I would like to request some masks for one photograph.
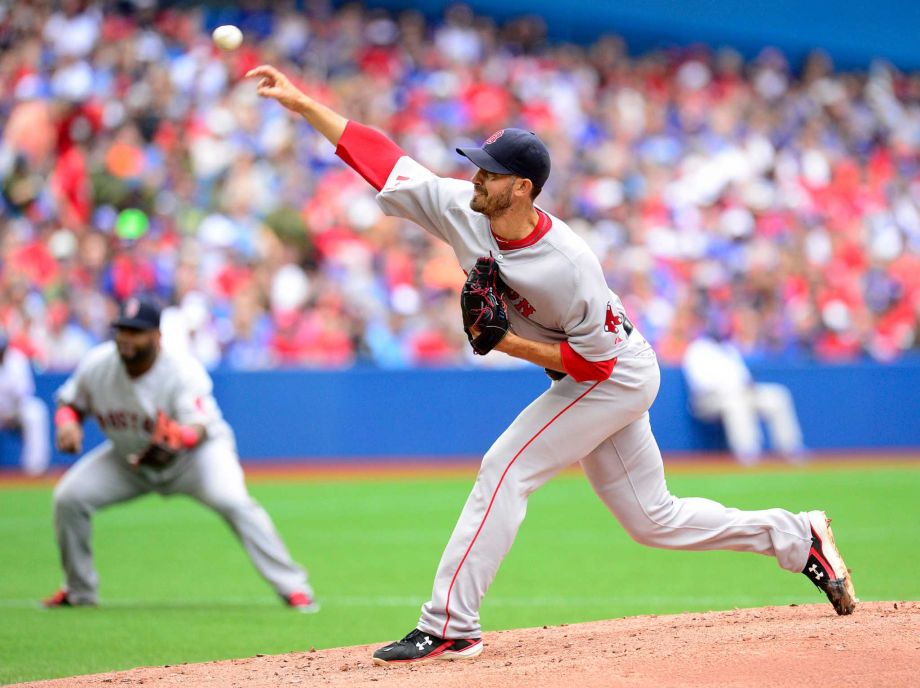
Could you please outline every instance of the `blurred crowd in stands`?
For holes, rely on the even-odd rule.
[[[274,103],[259,99],[243,74],[258,63],[273,63],[309,93],[350,117],[386,131],[412,156],[440,174],[469,178],[474,172],[454,151],[506,126],[528,127],[548,142],[554,171],[538,202],[580,232],[601,258],[609,282],[665,363],[678,363],[688,342],[702,331],[729,331],[744,355],[842,362],[868,357],[889,362],[920,346],[920,77],[879,62],[862,73],[842,73],[820,52],[794,66],[772,48],[747,61],[730,49],[688,47],[635,55],[614,35],[587,46],[550,44],[539,19],[526,18],[499,25],[456,5],[434,24],[413,11],[394,16],[355,5],[333,10],[327,3],[243,2],[240,9],[164,8],[151,1],[100,2],[0,2],[0,329],[43,370],[70,370],[91,345],[107,338],[116,302],[133,294],[153,294],[169,305],[162,326],[169,346],[186,347],[211,367],[251,369],[281,366],[342,367],[365,362],[388,367],[468,364],[472,358],[459,322],[458,292],[464,278],[449,249],[412,224],[381,216],[371,188],[341,162],[325,141]],[[235,53],[218,52],[208,38],[214,23],[240,24],[247,40]]]

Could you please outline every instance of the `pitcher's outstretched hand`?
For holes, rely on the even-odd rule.
[[[306,100],[307,96],[291,83],[289,79],[277,69],[269,65],[262,65],[249,70],[246,75],[247,78],[258,77],[260,78],[257,88],[258,95],[276,100],[286,108],[296,111],[301,104]]]

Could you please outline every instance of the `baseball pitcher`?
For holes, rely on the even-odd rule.
[[[650,428],[648,410],[657,395],[660,378],[656,354],[625,313],[621,300],[608,288],[597,257],[566,223],[533,203],[550,175],[550,157],[544,144],[531,132],[509,128],[496,132],[479,148],[457,149],[478,168],[470,181],[440,178],[419,164],[381,133],[348,120],[302,93],[272,66],[260,66],[247,75],[259,78],[257,91],[302,116],[335,146],[337,154],[378,190],[377,201],[385,213],[413,221],[452,247],[462,269],[469,275],[461,300],[464,328],[477,355],[495,349],[545,368],[553,380],[548,389],[524,409],[484,456],[477,479],[441,559],[430,599],[423,607],[418,625],[404,638],[373,653],[377,664],[477,657],[482,649],[479,606],[525,515],[528,496],[563,468],[579,462],[596,493],[633,538],[646,545],[676,549],[749,551],[775,557],[783,569],[807,574],[828,596],[839,614],[851,614],[856,603],[853,588],[823,511],[793,513],[780,509],[742,512],[705,499],[674,497],[666,486],[661,455]]]
[[[292,560],[267,513],[248,493],[237,454],[234,435],[212,395],[212,381],[200,363],[190,357],[179,357],[160,349],[160,309],[151,301],[129,298],[114,323],[115,339],[92,349],[57,393],[56,439],[59,450],[72,453],[82,452],[82,419],[93,416],[108,439],[80,459],[64,475],[54,490],[54,521],[66,585],[44,603],[49,607],[93,605],[97,602],[98,577],[91,557],[91,516],[96,510],[149,493],[189,495],[220,514],[239,538],[255,566],[288,606],[303,612],[318,611],[305,571]]]

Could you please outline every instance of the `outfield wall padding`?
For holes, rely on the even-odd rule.
[[[394,459],[481,455],[523,407],[549,384],[541,370],[527,368],[512,370],[418,370],[390,371],[360,368],[346,371],[281,371],[245,372],[215,371],[215,392],[226,416],[236,430],[241,457],[250,461]],[[752,366],[758,379],[788,384],[796,401],[807,445],[814,450],[907,449],[920,447],[920,359],[890,365],[862,364],[831,366],[764,364]],[[689,415],[685,382],[679,369],[664,368],[660,393],[651,411],[653,429],[663,451],[717,451],[725,448],[723,431],[716,425],[699,423]],[[0,465],[15,465],[19,440],[5,432],[0,437]],[[37,375],[36,384],[40,395],[50,403],[54,390],[66,379],[61,375]],[[93,422],[88,427],[87,447],[102,439]],[[69,463],[73,457],[55,456],[55,463]]]

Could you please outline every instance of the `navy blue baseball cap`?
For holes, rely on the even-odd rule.
[[[483,144],[481,148],[456,148],[457,152],[468,159],[481,169],[498,174],[509,174],[529,179],[537,189],[542,189],[550,174],[550,156],[545,144],[532,132],[515,128],[506,128],[493,133]]]
[[[116,328],[126,328],[138,330],[150,330],[159,329],[161,312],[159,306],[152,300],[142,297],[130,297],[120,305],[119,316],[113,321],[112,326]]]

